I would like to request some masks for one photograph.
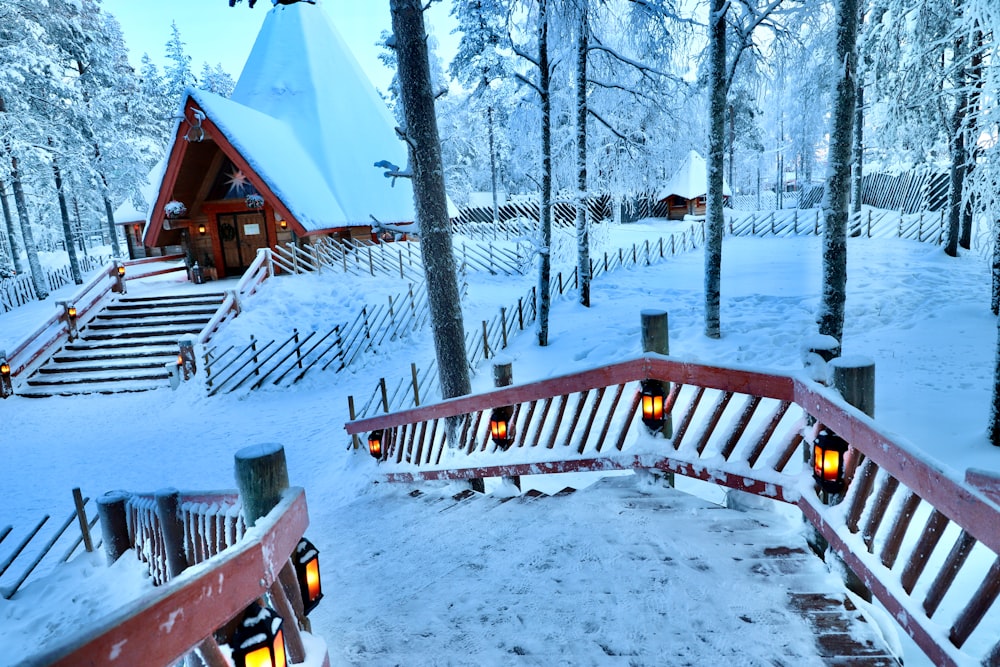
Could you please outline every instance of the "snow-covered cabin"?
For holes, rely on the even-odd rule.
[[[696,150],[691,150],[678,168],[657,195],[657,209],[666,211],[668,220],[681,220],[687,215],[704,215],[706,211],[707,177],[707,166],[703,157]],[[723,191],[725,200],[731,196],[729,185],[724,181]]]
[[[402,168],[407,164],[406,146],[396,138],[394,118],[319,5],[300,2],[275,5],[268,13],[230,100],[201,90],[186,90],[172,142],[162,165],[152,176],[151,207],[139,220],[126,204],[115,217],[134,236],[137,224],[144,224],[143,246],[153,249],[179,245],[204,265],[214,266],[219,277],[241,273],[253,260],[258,249],[297,239],[324,236],[371,238],[373,223],[404,224],[415,219],[412,189],[409,179],[396,179],[395,185],[375,163],[385,160]]]

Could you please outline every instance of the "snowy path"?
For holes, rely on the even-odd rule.
[[[789,607],[789,594],[807,592],[842,596],[840,584],[807,549],[799,524],[771,512],[727,510],[630,475],[608,480],[563,497],[503,499],[494,495],[456,502],[444,488],[417,498],[406,497],[406,489],[380,490],[334,512],[312,506],[312,516],[328,528],[331,546],[324,554],[324,586],[332,596],[312,614],[314,626],[323,629],[334,665],[707,665],[712,664],[822,666],[808,622]],[[858,642],[873,638],[872,627],[857,622],[851,627]],[[764,556],[766,548],[799,548],[799,557]]]

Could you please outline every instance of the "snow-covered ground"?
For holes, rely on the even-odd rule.
[[[399,490],[370,484],[377,471],[368,455],[346,450],[347,395],[368,396],[379,377],[408,377],[410,362],[425,365],[432,355],[428,331],[341,373],[308,375],[296,388],[206,398],[200,386],[128,395],[0,401],[4,463],[0,473],[0,524],[24,525],[45,512],[66,512],[74,485],[93,496],[114,489],[149,491],[169,486],[190,490],[233,488],[232,453],[248,443],[281,442],[285,447],[292,484],[306,487],[312,521],[308,534],[321,550],[328,596],[314,614],[314,630],[329,642],[333,664],[506,664],[551,664],[625,664],[629,658],[593,652],[595,644],[581,641],[593,624],[611,623],[615,654],[643,646],[633,664],[654,664],[676,646],[656,627],[682,617],[703,622],[680,636],[690,646],[699,632],[721,633],[726,626],[717,600],[749,582],[734,569],[710,564],[717,576],[698,586],[718,586],[716,595],[656,594],[634,579],[635,560],[602,549],[590,582],[606,580],[608,589],[574,584],[580,543],[615,541],[613,526],[596,530],[590,519],[614,521],[592,507],[603,502],[600,489],[538,504],[501,522],[466,511],[454,521],[401,499]],[[912,442],[949,474],[961,479],[967,466],[1000,471],[1000,452],[985,440],[997,325],[989,310],[989,270],[974,253],[952,260],[936,247],[907,241],[850,239],[849,287],[844,353],[870,355],[876,362],[876,420]],[[594,283],[590,310],[564,299],[553,308],[548,348],[538,348],[530,331],[512,339],[505,356],[513,361],[515,382],[527,382],[639,355],[639,311],[655,307],[669,311],[672,353],[688,359],[791,371],[801,368],[800,346],[815,330],[821,271],[819,239],[726,239],[723,260],[722,340],[702,336],[702,253],[697,251],[654,266],[603,275]],[[293,327],[306,330],[349,317],[367,300],[375,304],[404,289],[385,280],[328,274],[270,280],[226,335],[236,338],[255,328],[258,336],[279,338]],[[532,285],[533,276],[515,280],[469,274],[468,328]],[[459,555],[445,568],[452,546],[419,548],[447,532],[491,534],[498,545],[515,538],[512,557]],[[9,348],[52,311],[50,302],[0,315],[0,349]],[[25,613],[45,625],[45,605],[26,611],[20,594],[11,602],[0,601],[0,638],[28,625]],[[710,559],[718,548],[710,534],[685,526],[683,550]],[[513,606],[522,580],[543,623],[521,623]],[[641,242],[658,231],[650,224],[616,227],[616,241]],[[653,553],[669,554],[661,516],[649,517]],[[757,633],[752,642],[788,656],[780,633]],[[715,664],[728,653],[686,655],[687,664]],[[484,366],[473,381],[477,391],[490,387],[490,374]],[[579,616],[571,619],[560,609],[570,591]],[[163,287],[129,284],[130,295]],[[544,479],[545,491],[573,483]],[[427,568],[416,567],[414,553],[428,559]],[[922,664],[910,648],[906,665]],[[552,561],[552,571],[541,572],[540,559]],[[542,651],[556,640],[562,651]],[[618,619],[600,616],[613,606]],[[661,502],[683,503],[670,493]],[[38,601],[30,585],[23,594]]]

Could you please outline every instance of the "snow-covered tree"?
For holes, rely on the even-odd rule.
[[[235,82],[230,74],[223,69],[221,63],[217,63],[213,68],[206,61],[202,67],[198,85],[200,89],[208,91],[226,98],[230,97],[235,87]]]
[[[192,59],[185,51],[185,44],[182,40],[176,21],[171,21],[171,35],[165,46],[165,56],[167,63],[164,68],[163,77],[166,93],[169,99],[174,106],[178,105],[186,88],[196,86],[198,82],[192,70]]]
[[[397,54],[399,89],[405,122],[401,132],[408,146],[417,217],[421,239],[421,252],[426,272],[427,289],[435,350],[443,399],[470,393],[471,385],[465,348],[464,327],[451,239],[451,232],[435,109],[422,0],[389,0],[394,39],[391,43]]]

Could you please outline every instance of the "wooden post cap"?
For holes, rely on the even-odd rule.
[[[289,482],[284,449],[282,445],[277,443],[265,443],[243,447],[235,453],[235,469],[237,485],[242,499],[244,517],[249,528],[255,525],[256,520],[264,516],[278,504],[284,491],[289,487]]]
[[[651,352],[665,355],[669,355],[669,327],[667,310],[645,309],[640,312],[642,345],[643,352]]]

